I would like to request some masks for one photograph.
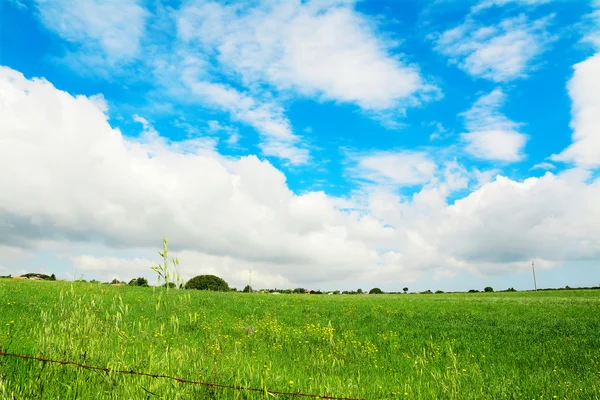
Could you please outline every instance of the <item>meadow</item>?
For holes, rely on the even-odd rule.
[[[79,283],[1,279],[0,284],[0,346],[3,351],[78,362],[97,366],[170,375],[189,379],[285,391],[370,399],[600,399],[600,290],[500,293],[377,295],[283,295],[206,292]],[[222,399],[293,398],[289,396],[203,387],[166,380],[88,370],[0,356],[0,399]]]

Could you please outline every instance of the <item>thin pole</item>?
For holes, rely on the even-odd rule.
[[[534,261],[532,261],[532,267],[534,283],[534,290],[537,291],[537,288],[536,279],[534,265]]]
[[[251,270],[249,270],[249,285],[251,288]]]

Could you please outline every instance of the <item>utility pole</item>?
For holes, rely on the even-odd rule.
[[[249,270],[249,285],[251,289],[251,270]]]
[[[534,290],[537,291],[537,288],[536,279],[534,265],[534,261],[532,261],[532,267],[534,283]]]

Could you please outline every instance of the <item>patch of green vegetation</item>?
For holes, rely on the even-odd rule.
[[[600,290],[536,292],[497,292],[464,294],[352,296],[273,295],[187,290],[171,290],[168,297],[163,295],[166,289],[84,283],[0,280],[0,346],[5,351],[122,369],[170,375],[197,380],[278,390],[372,399],[594,399],[600,396]],[[0,398],[33,399],[77,398],[82,399],[250,399],[266,397],[261,393],[213,389],[145,377],[104,373],[25,360],[0,357]]]

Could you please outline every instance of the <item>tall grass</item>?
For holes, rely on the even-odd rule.
[[[217,293],[178,290],[169,292],[169,313],[159,309],[152,289],[63,282],[35,282],[4,280],[0,282],[0,344],[3,350],[116,368],[177,376],[190,379],[278,390],[375,399],[592,399],[600,397],[600,291],[563,291],[540,293],[498,293],[435,295],[324,296]],[[87,399],[186,399],[190,398],[245,399],[265,397],[260,393],[214,389],[149,378],[103,373],[16,359],[0,358],[0,398]]]

